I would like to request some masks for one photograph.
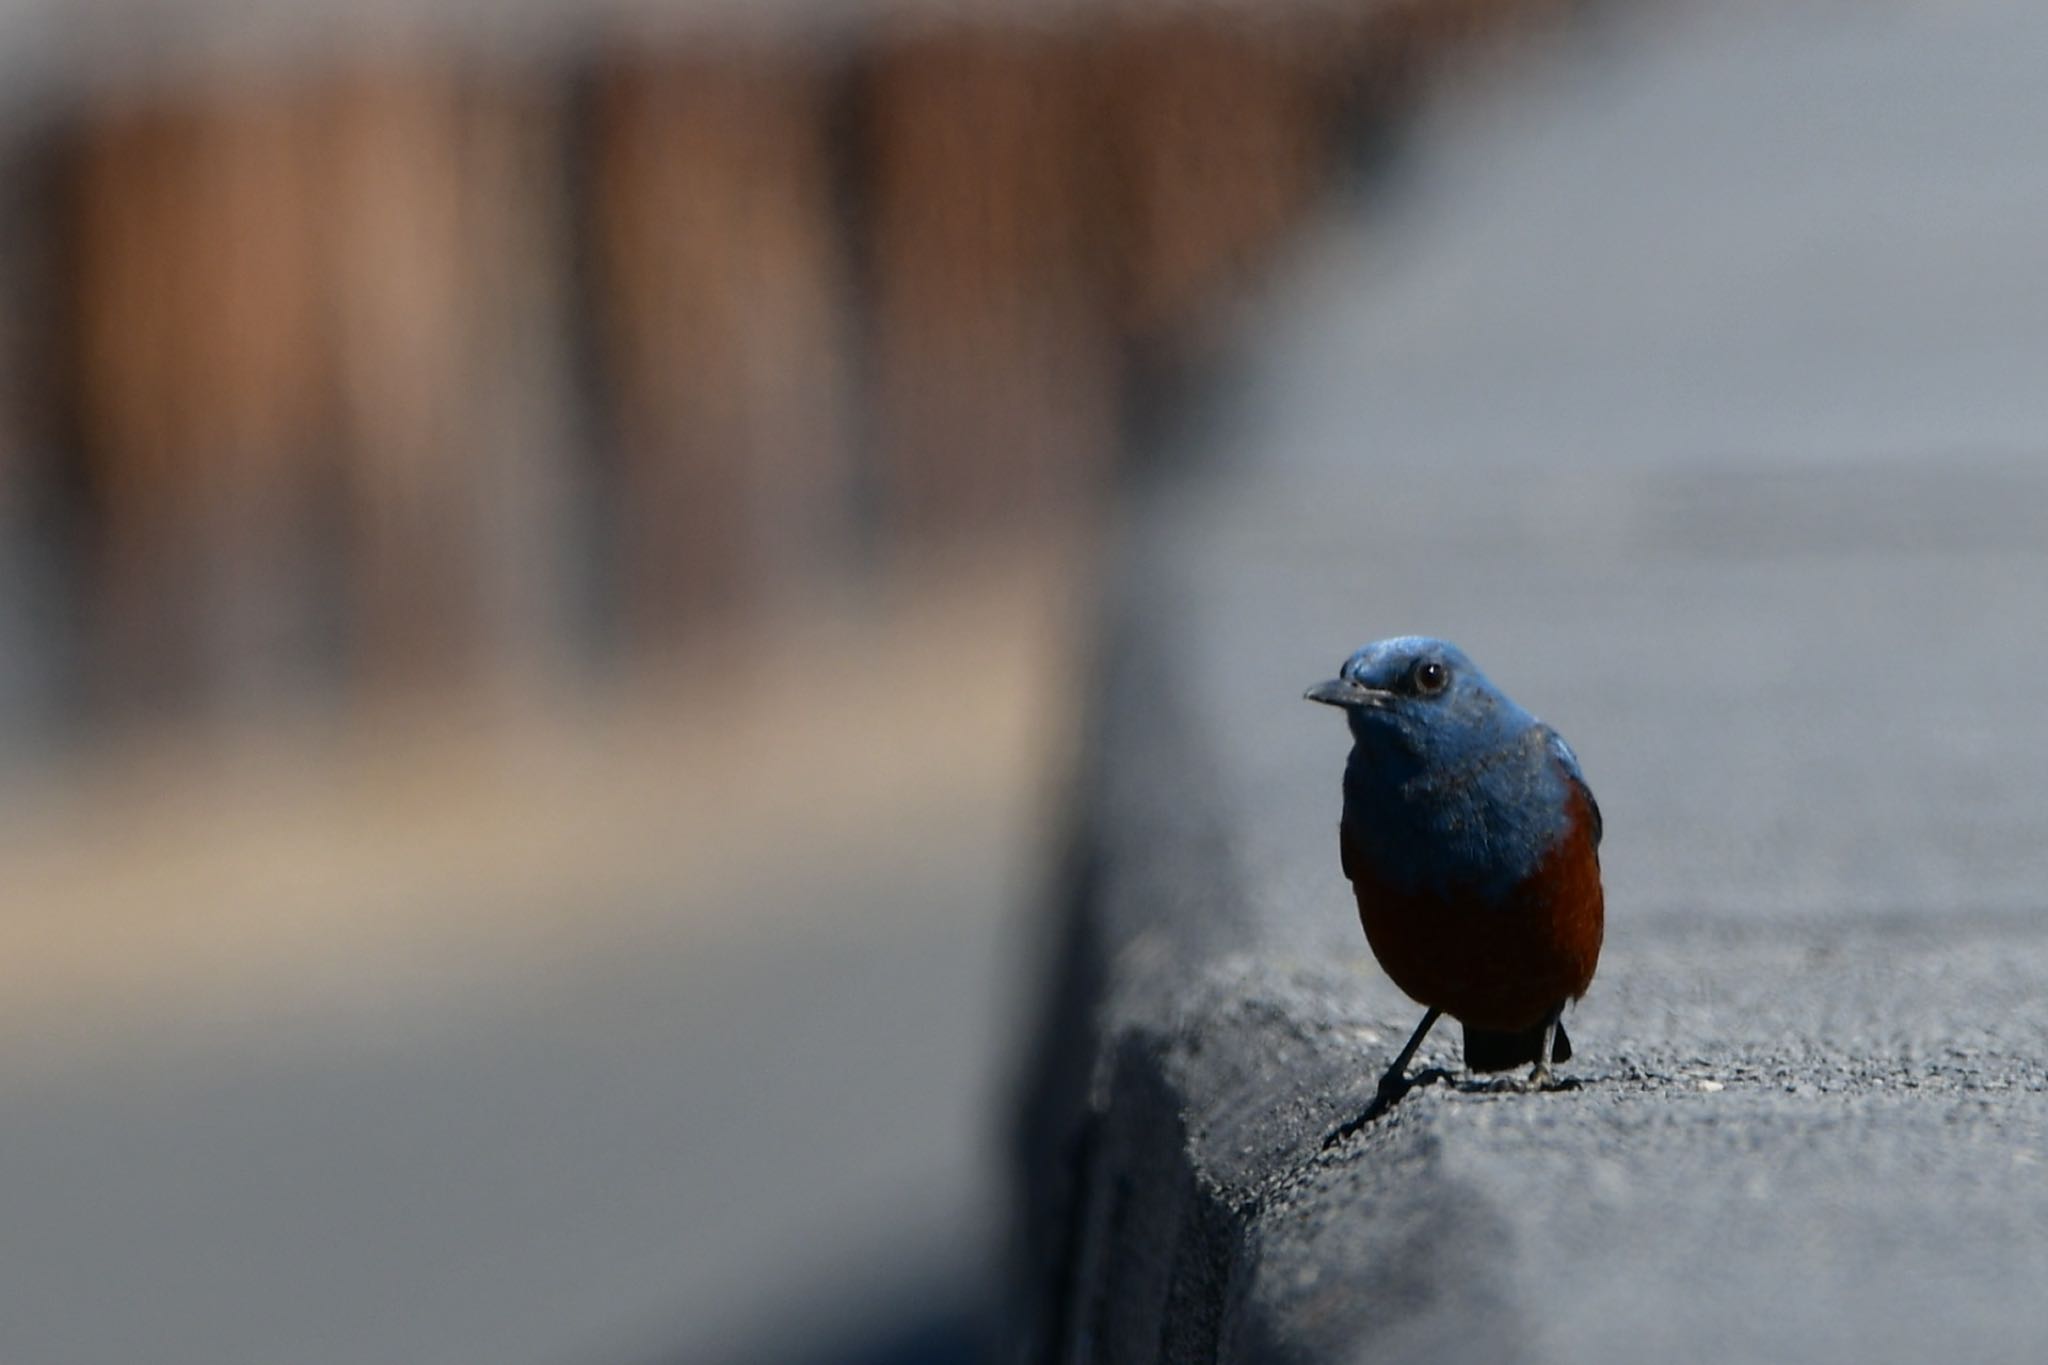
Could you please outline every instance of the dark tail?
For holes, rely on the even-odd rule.
[[[1477,1029],[1468,1025],[1464,1027],[1464,1055],[1467,1068],[1476,1073],[1502,1071],[1537,1062],[1545,1030],[1543,1024],[1528,1030],[1508,1032]],[[1557,1027],[1551,1058],[1552,1063],[1561,1063],[1572,1058],[1572,1048],[1561,1019]]]

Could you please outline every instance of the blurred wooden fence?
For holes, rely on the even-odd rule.
[[[223,707],[308,685],[341,693],[478,672],[521,675],[601,652],[686,647],[692,633],[905,554],[1030,526],[1101,495],[1123,457],[1133,363],[1155,372],[1200,351],[1217,304],[1245,284],[1340,166],[1347,136],[1397,120],[1434,59],[1470,35],[1562,8],[1566,0],[1446,0],[1423,3],[1135,10],[1047,27],[878,25],[828,49],[785,42],[589,45],[555,63],[501,63],[420,50],[114,88],[70,102],[9,141],[0,229],[0,534],[35,544],[55,608],[19,613],[1,648],[51,653],[56,683],[95,716],[156,704]]]

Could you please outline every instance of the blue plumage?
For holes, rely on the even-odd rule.
[[[1371,855],[1380,876],[1398,888],[1504,897],[1533,871],[1567,830],[1567,783],[1584,783],[1576,757],[1557,734],[1501,692],[1455,645],[1424,637],[1401,637],[1370,644],[1347,659],[1338,678],[1383,697],[1379,704],[1346,707],[1354,744],[1344,781],[1346,836]],[[1441,691],[1429,691],[1421,680],[1430,664],[1445,671]]]

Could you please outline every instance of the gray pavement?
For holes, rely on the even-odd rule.
[[[1249,381],[1216,434],[1211,475],[1153,500],[1135,547],[1069,975],[1099,1008],[1100,1032],[1068,1024],[1043,1061],[1031,1166],[1040,1343],[1071,1360],[2040,1360],[2048,1348],[2048,477],[2048,261],[2029,226],[2048,219],[2048,18],[2009,5],[1690,9],[1578,34],[1523,86],[1444,113],[1422,132],[1397,210],[1335,220],[1276,302]],[[1413,631],[1447,635],[1575,743],[1607,815],[1608,950],[1572,1026],[1584,1090],[1530,1098],[1435,1086],[1334,1153],[1319,1139],[1359,1109],[1416,1015],[1367,955],[1334,850],[1344,727],[1298,694],[1365,639]],[[1424,1059],[1455,1066],[1454,1033]]]
[[[948,1326],[982,1297],[992,1215],[984,1164],[987,1062],[1000,1037],[1002,895],[990,892],[990,864],[1007,856],[977,813],[944,830],[958,854],[784,875],[780,888],[860,920],[803,919],[777,934],[701,944],[658,930],[535,977],[460,981],[436,999],[398,991],[358,1002],[310,1002],[206,1029],[161,1020],[146,1038],[115,1028],[100,1053],[0,1071],[0,1359],[25,1365],[363,1365],[368,1362],[621,1362],[625,1365],[855,1359],[874,1333]]]
[[[727,672],[623,682],[600,711],[531,712],[468,732],[444,709],[341,743],[271,732],[238,749],[197,745],[0,790],[0,843],[10,878],[0,968],[0,1358],[7,1365],[572,1365],[943,1364],[973,1358],[1000,1233],[994,1094],[1024,989],[1016,907],[1034,894],[1043,789],[1065,753],[1068,632],[1057,594],[1075,557],[1031,554],[879,601],[855,622],[826,611],[737,648]],[[819,639],[833,640],[835,711],[809,705]]]

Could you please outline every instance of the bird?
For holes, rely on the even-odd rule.
[[[1562,1017],[1566,1005],[1584,996],[1595,973],[1604,934],[1604,901],[1599,858],[1604,819],[1576,754],[1561,736],[1500,691],[1456,645],[1430,637],[1406,636],[1371,642],[1347,657],[1336,677],[1309,687],[1304,699],[1342,709],[1353,741],[1344,775],[1339,851],[1369,946],[1385,973],[1427,1012],[1384,1075],[1368,1111],[1331,1137],[1334,1141],[1384,1113],[1407,1092],[1406,1068],[1436,1022],[1446,1013],[1463,1026],[1465,1067],[1472,1073],[1499,1072],[1534,1063],[1523,1087],[1537,1090],[1558,1084],[1551,1067],[1573,1055]]]

